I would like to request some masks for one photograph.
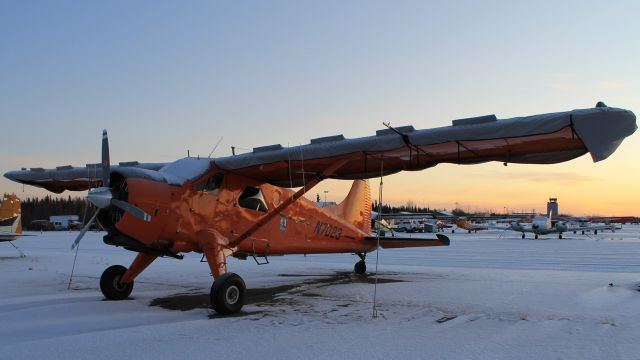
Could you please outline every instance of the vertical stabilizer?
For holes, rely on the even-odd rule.
[[[456,219],[455,222],[456,226],[463,229],[467,229],[468,225],[468,224],[467,220],[461,219]]]
[[[341,203],[336,206],[330,207],[326,209],[357,227],[367,234],[371,233],[371,193],[368,180],[355,180],[348,195]]]

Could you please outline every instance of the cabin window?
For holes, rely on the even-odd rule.
[[[216,173],[215,175],[211,176],[205,181],[197,186],[197,190],[206,192],[212,195],[217,195],[222,184],[223,178],[223,173]]]
[[[256,211],[264,212],[268,211],[262,192],[259,188],[247,186],[239,197],[238,202],[239,206],[245,208]]]

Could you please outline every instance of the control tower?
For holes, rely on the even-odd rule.
[[[558,205],[557,198],[549,198],[549,202],[547,204],[547,211],[546,215],[550,215],[553,219],[557,219],[559,215],[559,209]]]

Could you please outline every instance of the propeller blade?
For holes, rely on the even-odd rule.
[[[111,204],[138,218],[143,220],[147,222],[151,222],[151,216],[145,212],[141,209],[127,202],[116,199],[112,199]]]
[[[102,187],[110,187],[109,181],[110,175],[110,167],[109,148],[107,130],[103,130],[102,143],[102,183],[103,181]]]
[[[93,224],[98,215],[100,211],[100,209],[98,209],[91,219],[89,221],[82,229],[76,238],[71,248],[73,250],[79,243],[85,234]]]

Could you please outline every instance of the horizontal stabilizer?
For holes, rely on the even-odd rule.
[[[385,248],[399,248],[416,247],[439,246],[449,246],[450,242],[449,238],[447,236],[440,234],[436,234],[437,238],[433,239],[421,238],[412,237],[414,238],[402,237],[388,237],[384,236],[379,237],[380,247]],[[369,236],[364,239],[375,242],[379,240],[376,236]]]
[[[10,233],[2,232],[4,233],[0,233],[0,242],[12,241],[16,240],[20,237],[29,236],[34,236],[20,233]]]

